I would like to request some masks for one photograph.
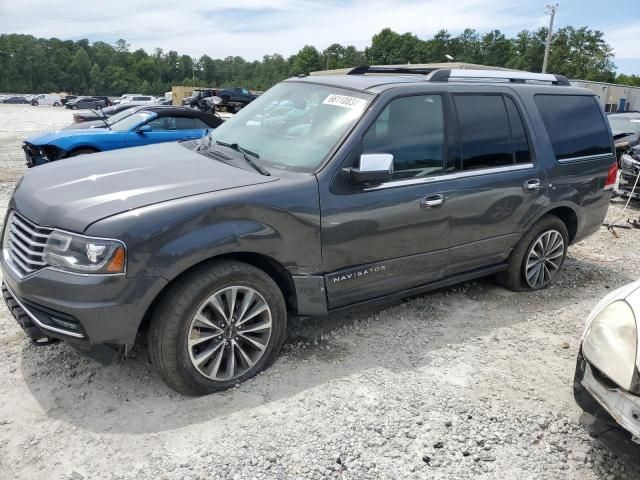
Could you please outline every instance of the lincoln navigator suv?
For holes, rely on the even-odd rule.
[[[26,173],[15,189],[4,224],[0,259],[3,275],[2,293],[12,314],[33,341],[42,345],[59,338],[105,362],[132,347],[138,338],[148,341],[149,353],[163,380],[178,392],[194,395],[222,390],[250,378],[274,362],[284,341],[288,317],[321,317],[386,302],[491,274],[504,286],[515,291],[541,290],[557,280],[569,245],[598,230],[606,214],[617,167],[610,128],[596,97],[588,90],[573,87],[561,76],[502,71],[358,67],[343,75],[302,76],[279,83],[202,139],[125,149],[48,164]]]

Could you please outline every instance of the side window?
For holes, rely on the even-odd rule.
[[[502,95],[454,95],[454,101],[457,115],[461,141],[462,157],[462,170],[470,170],[510,165],[514,163],[509,120],[504,100]]]
[[[152,131],[159,131],[174,130],[174,117],[157,117],[146,124],[152,127]]]
[[[612,153],[610,137],[605,122],[595,98],[591,96],[573,95],[552,95],[540,94],[535,96],[535,101],[539,110],[551,141],[556,158],[560,160],[593,155],[608,154]]]
[[[200,119],[196,118],[192,118],[193,123],[191,127],[189,128],[196,129],[208,129],[212,128]]]
[[[394,156],[393,171],[393,178],[400,179],[425,176],[437,174],[443,172],[444,146],[444,130],[442,97],[438,95],[421,95],[394,99],[382,112],[363,138],[363,153],[389,153]]]
[[[515,163],[530,163],[532,160],[528,141],[523,121],[521,116],[513,100],[506,96],[504,98],[506,103],[511,129],[511,134],[514,158],[515,158]]]
[[[175,123],[175,130],[186,130],[198,128],[203,128],[195,125],[197,119],[190,117],[174,117]]]

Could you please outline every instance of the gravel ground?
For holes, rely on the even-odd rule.
[[[582,322],[597,300],[608,291],[638,278],[640,253],[636,247],[640,234],[637,230],[620,230],[618,239],[605,229],[570,250],[559,284],[541,293],[513,294],[485,279],[422,296],[382,310],[310,323],[294,322],[283,354],[272,368],[232,391],[201,398],[186,398],[169,390],[151,368],[144,346],[137,347],[130,356],[104,368],[61,343],[50,347],[32,347],[2,304],[0,308],[0,479],[290,479],[306,478],[383,479],[555,479],[604,480],[640,478],[588,436],[578,422],[579,412],[572,398],[572,381]],[[71,112],[52,107],[0,106],[0,212],[4,212],[10,193],[24,168],[20,142],[32,131],[63,126],[71,121]],[[621,204],[613,202],[608,218],[614,220],[640,215],[635,208],[623,214]]]

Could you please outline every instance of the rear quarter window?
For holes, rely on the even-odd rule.
[[[552,95],[538,94],[534,98],[548,133],[557,160],[565,160],[594,155],[611,154],[612,152],[610,136],[606,124],[595,97],[579,95]]]

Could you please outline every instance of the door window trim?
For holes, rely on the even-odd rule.
[[[414,185],[435,183],[463,178],[480,176],[510,172],[531,169],[535,167],[534,163],[526,163],[482,169],[462,171],[435,176],[410,179],[394,180],[370,187],[364,188],[363,191],[370,191]]]
[[[509,135],[513,146],[513,128],[507,107],[506,98],[510,98],[513,102],[525,132],[530,158],[530,162],[520,164],[514,163],[511,165],[507,165],[500,167],[491,167],[484,169],[476,169],[479,171],[496,170],[496,168],[508,168],[512,166],[523,165],[525,167],[530,164],[534,167],[537,163],[537,157],[534,143],[532,139],[530,128],[527,115],[523,115],[523,110],[517,98],[509,92],[502,91],[490,92],[460,92],[450,91],[452,114],[455,120],[455,128],[458,136],[457,140],[459,144],[457,153],[460,157],[460,161],[464,167],[462,156],[462,142],[460,124],[460,120],[455,102],[455,96],[501,96],[504,104],[507,115],[507,120],[509,124]],[[455,170],[458,172],[468,172],[464,170]]]

